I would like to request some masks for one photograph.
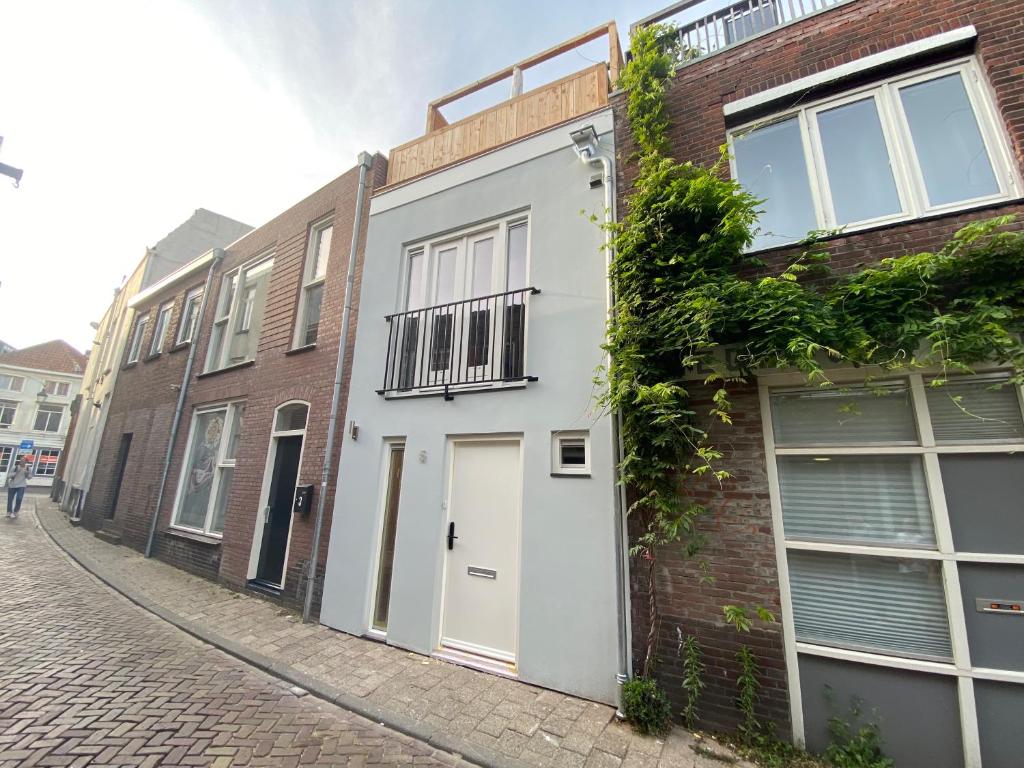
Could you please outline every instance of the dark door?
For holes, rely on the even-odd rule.
[[[275,585],[281,585],[291,519],[293,499],[297,480],[303,438],[298,436],[276,438],[276,454],[267,504],[269,508],[265,521],[257,575],[257,579]]]
[[[109,507],[107,511],[107,517],[114,518],[115,514],[131,444],[133,433],[123,433],[121,437],[118,454],[116,462],[116,468]]]

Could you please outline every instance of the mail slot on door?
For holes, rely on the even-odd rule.
[[[304,485],[296,487],[293,509],[294,513],[306,515],[311,511],[314,487],[313,485]]]
[[[1024,616],[1024,601],[1020,600],[1001,600],[981,598],[976,598],[976,610],[979,612],[1019,615]]]

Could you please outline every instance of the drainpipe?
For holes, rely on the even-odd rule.
[[[176,407],[172,422],[166,454],[156,500],[150,523],[145,553],[145,557],[151,557],[160,508],[164,496],[177,435],[180,424],[195,358],[199,331],[203,326],[203,322],[214,275],[224,256],[223,249],[215,247],[204,287],[203,295],[193,333]]]
[[[367,172],[372,164],[372,155],[363,151],[359,156],[359,177],[345,291],[345,295],[338,347],[335,375],[324,458],[307,577],[307,583],[304,597],[303,622],[309,623],[312,606],[327,490],[336,435],[342,385],[345,372],[345,358],[353,299],[355,273],[361,217],[365,196]]]
[[[617,718],[624,719],[621,690],[623,684],[629,680],[632,674],[632,661],[629,646],[630,641],[629,610],[630,598],[628,556],[627,502],[625,485],[621,482],[620,467],[625,452],[622,434],[622,414],[616,410],[612,424],[612,448],[615,459],[615,543],[619,657],[616,679],[619,687]],[[615,310],[615,284],[609,273],[614,254],[610,226],[616,219],[616,206],[614,160],[609,156],[599,153],[599,141],[591,126],[585,126],[583,133],[590,129],[593,138],[580,140],[577,133],[572,137],[580,160],[587,165],[601,164],[604,190],[605,212],[604,244],[606,255],[606,272],[609,276],[607,291],[607,309],[609,318],[613,318]],[[612,362],[610,354],[607,363],[610,369]]]

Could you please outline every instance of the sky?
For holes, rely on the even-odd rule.
[[[0,0],[5,35],[0,45],[0,161],[25,170],[20,189],[0,175],[0,339],[19,348],[61,337],[85,352],[93,342],[90,321],[98,321],[117,288],[150,247],[201,206],[257,227],[353,166],[360,151],[383,151],[423,134],[427,102],[614,18],[625,49],[629,24],[669,4],[666,0],[517,0],[513,3],[479,0],[129,0],[60,1]],[[526,87],[606,59],[606,42],[598,41],[526,75]],[[443,111],[452,120],[506,97],[503,85]]]

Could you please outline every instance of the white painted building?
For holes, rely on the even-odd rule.
[[[4,483],[17,458],[22,455],[28,456],[34,475],[28,485],[48,487],[52,485],[70,424],[72,403],[79,392],[86,364],[85,356],[63,341],[56,340],[0,355],[0,485]]]

